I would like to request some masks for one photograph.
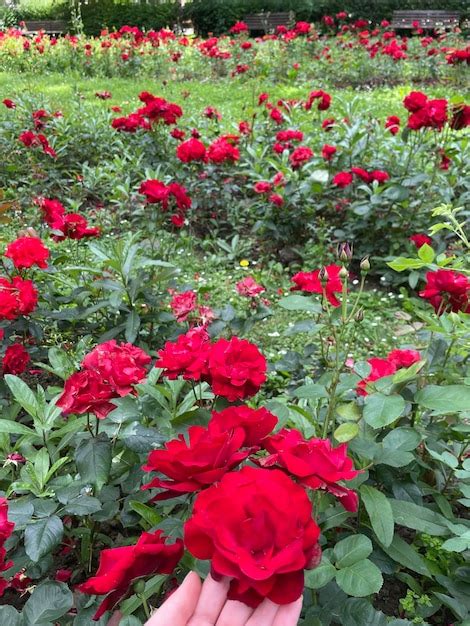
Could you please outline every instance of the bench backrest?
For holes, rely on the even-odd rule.
[[[67,31],[67,24],[65,21],[55,20],[45,20],[41,21],[27,21],[26,26],[27,32],[34,33],[41,31],[45,31],[47,33],[55,33],[59,34]]]
[[[421,28],[450,27],[458,25],[460,20],[460,13],[453,11],[412,10],[401,10],[399,11],[394,11],[392,17],[392,26],[395,28],[413,28],[413,22],[418,22]]]
[[[256,31],[262,31],[266,32],[270,30],[275,30],[277,26],[288,26],[293,23],[295,15],[291,12],[274,12],[270,13],[259,13],[246,16],[243,20],[248,26],[249,30]]]

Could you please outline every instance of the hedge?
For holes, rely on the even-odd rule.
[[[364,17],[378,23],[385,18],[390,19],[394,10],[407,9],[453,10],[462,12],[463,17],[470,17],[470,0],[320,0],[230,0],[194,0],[185,7],[185,15],[192,20],[198,33],[205,35],[210,32],[217,34],[227,31],[234,22],[243,19],[246,15],[262,11],[294,11],[297,20],[318,21],[325,15],[333,15],[343,10],[356,17]]]
[[[82,5],[81,12],[85,32],[90,35],[98,35],[103,27],[107,27],[111,29],[118,29],[124,25],[138,26],[139,28],[147,30],[171,27],[178,21],[180,9],[177,2],[166,2],[158,5],[142,4],[131,4],[127,2],[117,2],[113,0],[89,0],[88,5]]]

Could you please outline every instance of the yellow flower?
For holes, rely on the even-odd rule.
[[[249,265],[249,261],[246,259],[242,259],[239,264],[240,264],[241,267],[248,267]]]

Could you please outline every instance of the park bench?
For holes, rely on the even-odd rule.
[[[393,11],[391,27],[395,29],[407,29],[409,30],[414,28],[413,23],[418,22],[421,29],[448,29],[453,28],[459,25],[460,15],[458,12],[450,11],[414,10]]]
[[[293,12],[267,12],[265,13],[259,13],[246,16],[243,20],[247,25],[250,31],[261,31],[265,33],[275,31],[278,26],[288,26],[293,25],[295,16],[294,16]]]
[[[59,35],[64,33],[68,31],[68,26],[65,21],[53,20],[45,21],[26,21],[26,34],[36,34],[42,31],[49,35]]]

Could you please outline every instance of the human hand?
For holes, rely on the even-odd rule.
[[[145,626],[296,626],[300,615],[302,604],[302,597],[291,604],[280,606],[266,599],[255,610],[240,602],[226,599],[230,582],[227,578],[217,583],[209,574],[203,584],[196,572],[190,572],[181,585],[170,597],[152,616],[147,622]]]

